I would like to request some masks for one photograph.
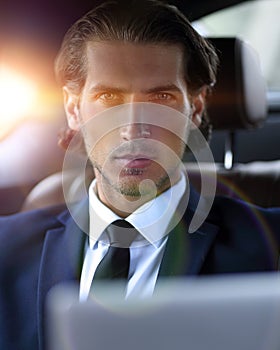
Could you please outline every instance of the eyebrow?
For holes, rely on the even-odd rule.
[[[162,91],[166,91],[179,92],[181,93],[181,89],[175,85],[173,84],[168,84],[166,85],[156,86],[156,87],[145,90],[146,93],[153,93]]]
[[[109,91],[115,93],[129,93],[129,90],[122,88],[114,87],[107,85],[102,84],[98,84],[90,88],[89,92],[91,93],[103,91]],[[147,90],[142,90],[139,92],[144,93],[154,93],[162,91],[167,91],[180,92],[181,94],[181,89],[174,84],[168,84],[164,85],[161,85],[146,89]]]
[[[103,91],[109,91],[117,93],[124,93],[129,92],[125,89],[120,88],[109,86],[110,85],[97,84],[89,89],[90,94],[91,93]]]

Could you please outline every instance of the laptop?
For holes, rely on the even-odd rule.
[[[53,289],[48,298],[48,350],[171,350],[185,349],[194,350],[280,350],[280,277],[278,273],[273,273],[230,275],[222,277],[203,277],[162,280],[157,286],[153,297],[145,299],[130,299],[124,300],[114,295],[114,287],[112,283],[99,285],[95,295],[90,297],[88,301],[80,303],[78,299],[78,289],[73,286],[60,286]]]

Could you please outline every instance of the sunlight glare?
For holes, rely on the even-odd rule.
[[[13,124],[27,116],[32,109],[33,105],[36,100],[37,96],[37,90],[35,84],[34,84],[26,78],[9,68],[5,66],[0,66],[0,124],[5,124],[9,123]]]

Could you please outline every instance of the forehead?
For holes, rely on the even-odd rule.
[[[131,83],[140,80],[149,80],[153,79],[166,80],[171,80],[182,79],[184,75],[184,58],[183,49],[180,45],[160,44],[127,43],[117,41],[113,42],[88,42],[86,50],[87,60],[87,80],[95,80],[110,79],[111,83],[122,80],[130,80]]]

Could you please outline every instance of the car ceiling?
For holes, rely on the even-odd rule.
[[[104,2],[104,0],[58,0],[54,1],[38,0],[16,0],[0,1],[0,49],[9,54],[14,55],[15,50],[23,59],[25,54],[19,51],[19,47],[26,47],[26,50],[32,51],[34,57],[38,56],[37,62],[42,60],[41,65],[48,65],[50,72],[52,69],[53,61],[65,32],[73,22],[95,5]],[[242,2],[241,0],[160,0],[174,4],[182,10],[191,21],[217,10],[235,4]],[[129,2],[132,0],[120,0]]]
[[[11,0],[9,1],[0,1],[0,17],[2,28],[0,26],[1,33],[8,36],[13,34],[21,36],[25,34],[36,36],[41,35],[42,38],[51,35],[56,39],[60,40],[59,33],[64,33],[70,24],[95,5],[105,0],[74,0],[70,1],[62,0],[51,1],[39,0]],[[173,3],[183,11],[191,21],[200,17],[223,8],[242,2],[250,0],[161,0],[163,1]],[[131,0],[123,0],[128,2]]]

